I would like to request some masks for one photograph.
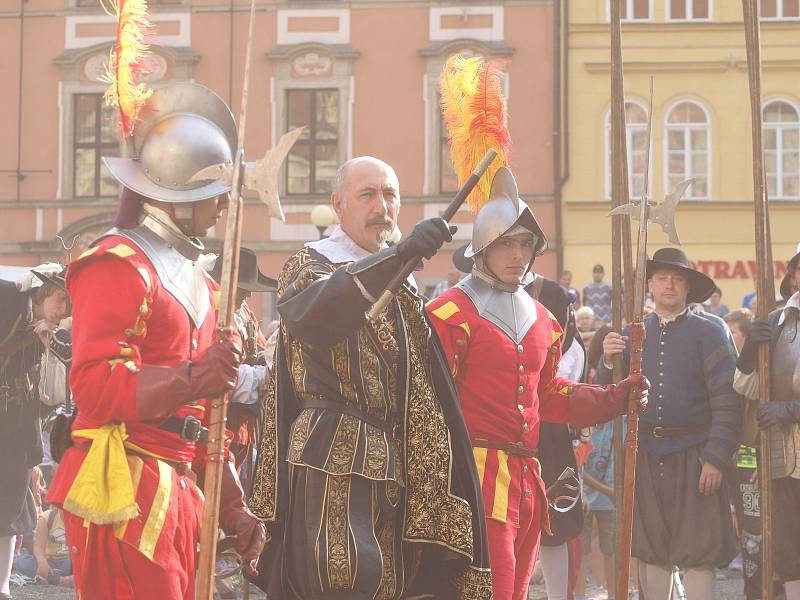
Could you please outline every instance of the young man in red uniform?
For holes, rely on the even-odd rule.
[[[218,287],[197,262],[203,246],[193,236],[203,234],[218,218],[229,190],[221,182],[185,184],[200,168],[231,160],[236,142],[236,127],[229,109],[219,97],[205,87],[184,81],[157,90],[150,99],[145,118],[137,124],[133,139],[137,158],[105,158],[106,166],[125,188],[117,224],[71,264],[67,284],[73,303],[73,356],[71,383],[78,411],[72,430],[73,446],[66,451],[54,479],[48,500],[62,507],[78,596],[82,599],[194,599],[195,560],[204,500],[196,482],[205,464],[203,419],[207,399],[233,389],[242,352],[231,336],[216,337]],[[221,527],[238,538],[237,545],[247,568],[258,557],[265,538],[264,525],[248,511],[234,470],[228,460],[222,486]]]
[[[493,180],[489,199],[476,216],[471,244],[464,255],[474,257],[473,273],[427,305],[433,323],[442,342],[457,385],[462,409],[471,438],[484,497],[495,600],[527,599],[528,587],[539,545],[541,528],[548,528],[547,500],[537,455],[540,421],[568,423],[581,427],[604,422],[626,411],[629,392],[633,388],[641,406],[645,406],[648,383],[640,376],[631,377],[614,386],[604,387],[576,384],[556,376],[560,355],[562,329],[552,314],[524,291],[522,284],[536,257],[547,246],[545,237],[530,208],[519,197],[512,171],[501,167]]]

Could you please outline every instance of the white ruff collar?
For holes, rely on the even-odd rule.
[[[321,254],[330,261],[335,264],[348,263],[363,259],[374,254],[359,246],[341,227],[341,225],[337,225],[329,237],[316,241],[305,243],[305,246],[313,249]],[[408,278],[408,281],[416,290],[417,286],[412,273]],[[389,247],[384,243],[381,249]]]
[[[337,225],[329,237],[316,241],[306,243],[305,246],[310,247],[321,254],[330,261],[336,264],[356,261],[370,256],[372,253],[364,249],[356,244],[349,235],[344,232],[340,225]],[[385,243],[382,248],[386,247]]]

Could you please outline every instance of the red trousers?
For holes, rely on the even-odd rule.
[[[487,517],[487,528],[493,583],[493,600],[526,600],[528,596],[528,588],[539,549],[542,519],[543,501],[538,493],[533,472],[528,472],[523,479],[523,492],[519,500],[519,526],[509,522],[503,522]]]
[[[174,480],[179,484],[173,487],[169,511],[175,511],[174,534],[169,548],[159,548],[161,559],[158,564],[150,560],[131,545],[116,539],[113,526],[88,524],[85,528],[83,519],[64,510],[63,517],[72,565],[77,596],[81,600],[152,600],[158,598],[166,600],[195,600],[195,568],[197,546],[199,539],[198,516],[198,497],[192,481],[185,477],[179,477]]]

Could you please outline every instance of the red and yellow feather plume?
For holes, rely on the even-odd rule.
[[[120,123],[124,138],[131,136],[141,111],[152,92],[141,78],[151,71],[146,60],[150,48],[143,39],[151,30],[146,0],[115,0],[112,4],[117,21],[117,36],[115,45],[111,50],[104,80],[109,84],[104,96],[106,103],[119,109]]]
[[[463,185],[490,147],[498,151],[498,156],[466,200],[472,211],[477,212],[488,198],[493,176],[501,166],[507,166],[511,140],[507,125],[507,110],[502,86],[504,77],[500,61],[488,62],[479,57],[469,58],[456,54],[449,58],[444,66],[440,88],[443,119],[448,131],[452,159],[458,178],[459,186]]]

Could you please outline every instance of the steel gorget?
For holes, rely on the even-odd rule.
[[[196,262],[203,249],[201,242],[179,235],[152,215],[147,214],[140,225],[131,229],[113,227],[101,237],[116,235],[126,238],[136,244],[148,258],[154,267],[164,288],[183,306],[197,328],[202,325],[211,306],[208,287],[202,267]]]
[[[496,325],[503,331],[517,344],[521,343],[527,333],[536,321],[537,317],[536,303],[522,287],[516,286],[516,291],[505,291],[499,288],[500,282],[494,283],[490,277],[477,270],[472,273],[454,286],[464,292],[474,304],[480,316]]]

